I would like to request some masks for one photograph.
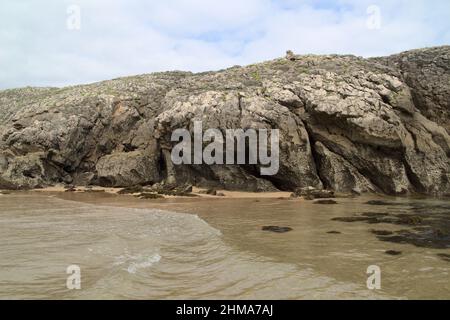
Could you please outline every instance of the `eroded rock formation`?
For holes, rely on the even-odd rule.
[[[158,73],[112,80],[90,85],[61,88],[27,88],[0,91],[0,189],[15,189],[32,188],[60,183],[83,185],[124,186],[155,183],[168,179],[178,183],[191,183],[198,186],[257,191],[290,190],[300,187],[324,188],[341,192],[377,192],[389,194],[419,193],[437,195],[450,193],[450,46],[411,51],[389,57],[368,59],[351,56],[298,56],[215,72],[195,74],[183,72]],[[204,128],[233,129],[263,128],[280,130],[280,170],[276,176],[260,176],[257,165],[192,165],[174,166],[170,163],[171,133],[176,128],[192,129],[193,121],[202,120]]]

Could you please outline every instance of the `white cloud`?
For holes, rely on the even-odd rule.
[[[316,1],[276,0],[169,0],[165,1],[107,0],[94,1],[84,0],[59,1],[3,0],[0,15],[0,88],[24,86],[58,86],[103,80],[121,76],[176,69],[198,71],[224,68],[236,64],[246,64],[281,56],[288,49],[303,53],[349,53],[366,56],[384,55],[418,47],[449,44],[450,38],[450,2],[446,0],[425,1],[387,0],[322,0]],[[66,28],[67,10],[68,5],[79,5],[81,9],[81,31],[71,31]],[[371,5],[378,5],[381,11],[381,30],[371,30],[367,28],[367,8]]]

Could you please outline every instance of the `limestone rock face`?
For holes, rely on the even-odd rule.
[[[352,191],[359,194],[366,192],[376,192],[377,188],[352,165],[341,156],[332,152],[328,149],[320,142],[316,142],[315,147],[318,157],[319,172],[321,172],[321,179],[323,180],[326,187],[337,192],[345,192]]]
[[[437,195],[450,193],[450,52],[449,46],[411,51],[388,57],[367,59],[351,56],[291,56],[245,67],[235,67],[221,71],[196,74],[181,72],[158,73],[112,80],[90,85],[61,88],[27,88],[0,91],[0,189],[16,189],[33,188],[60,183],[91,184],[122,187],[159,182],[186,183],[207,187],[254,191],[291,190],[309,187],[345,192],[377,192],[389,194],[419,193]],[[170,141],[174,129],[186,128],[192,133],[195,121],[202,121],[203,130],[212,129],[280,129],[280,164],[278,173],[273,176],[260,176],[260,165],[209,165],[205,164],[173,165],[169,155],[176,142]]]
[[[410,51],[386,58],[380,58],[376,59],[399,70],[402,76],[403,81],[411,88],[415,106],[426,117],[444,127],[450,133],[450,126],[449,121],[450,115],[450,99],[448,99],[450,92],[450,51],[448,47],[438,47],[427,49]]]

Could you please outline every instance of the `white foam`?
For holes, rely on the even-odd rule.
[[[117,261],[113,264],[116,265],[130,264],[128,266],[125,270],[131,274],[136,274],[139,269],[143,269],[152,267],[156,263],[157,263],[161,260],[161,256],[159,254],[155,254],[148,256],[140,254],[134,256],[128,255],[123,255],[116,258]]]
[[[161,260],[161,256],[158,254],[156,254],[152,256],[141,262],[134,262],[129,265],[127,269],[128,273],[133,274],[135,274],[139,269],[143,269],[148,268],[152,266],[156,263],[157,263]]]

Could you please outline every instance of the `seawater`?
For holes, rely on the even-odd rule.
[[[437,248],[408,241],[383,241],[373,234],[373,228],[397,231],[408,227],[402,225],[359,222],[348,223],[332,220],[337,217],[357,215],[366,212],[395,214],[418,208],[429,208],[430,216],[436,215],[443,224],[449,216],[448,201],[420,199],[390,199],[394,205],[369,206],[366,198],[338,199],[338,205],[317,205],[310,202],[269,199],[177,199],[150,201],[139,200],[133,197],[91,194],[55,195],[27,192],[0,196],[0,299],[288,299],[450,299],[450,262],[444,258],[450,253],[450,244],[444,239]],[[373,264],[381,267],[382,290],[369,290],[366,285],[367,268]],[[66,268],[71,265],[78,265],[81,271],[81,290],[68,290]],[[262,231],[262,227],[270,225],[292,227],[291,233],[279,234]],[[386,255],[387,249],[402,252],[397,256]]]

